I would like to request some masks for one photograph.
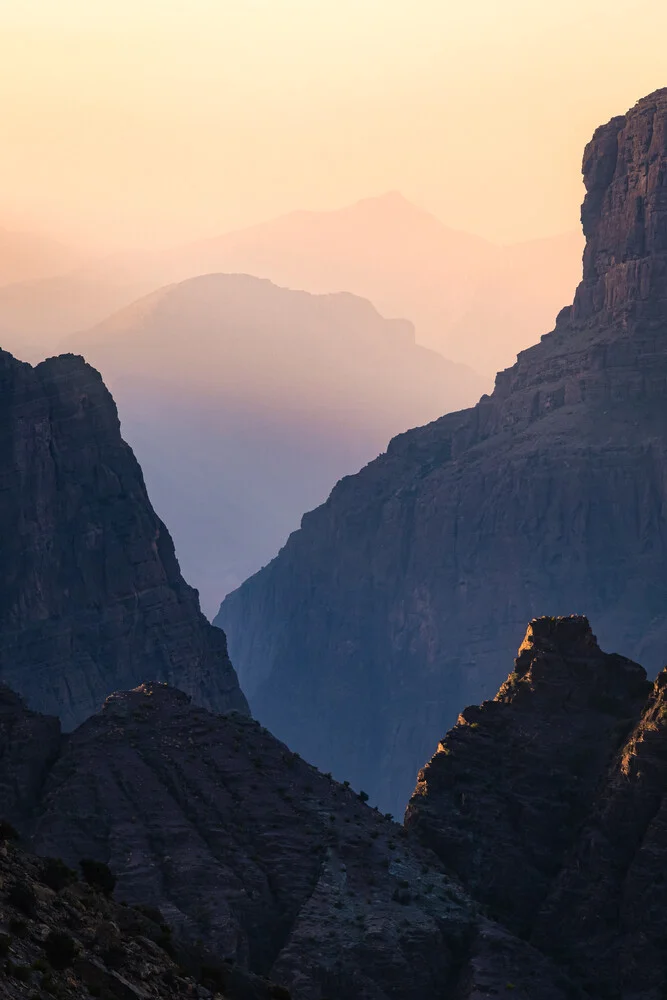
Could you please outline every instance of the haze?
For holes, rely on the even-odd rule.
[[[0,5],[0,157],[3,179],[0,212],[5,225],[35,228],[71,241],[100,247],[157,246],[216,234],[298,208],[328,209],[394,189],[452,226],[504,243],[576,230],[582,190],[578,181],[581,150],[596,125],[663,83],[667,7],[652,0],[633,4],[632,16],[622,0],[564,0],[556,6],[520,0],[453,3],[443,0],[201,0],[59,0],[1,0]]]

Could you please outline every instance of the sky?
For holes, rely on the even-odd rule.
[[[44,230],[70,241],[104,247],[157,247],[217,234],[298,208],[331,209],[394,189],[452,226],[504,243],[557,234],[578,227],[581,154],[595,127],[667,82],[667,4],[653,0],[561,0],[556,4],[529,0],[122,0],[0,0],[0,224]]]

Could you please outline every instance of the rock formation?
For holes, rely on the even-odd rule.
[[[275,560],[226,599],[217,620],[227,632],[232,657],[256,717],[305,757],[368,790],[385,809],[400,810],[417,770],[460,707],[495,693],[524,622],[547,609],[566,614],[584,607],[595,619],[603,644],[643,663],[652,673],[661,667],[667,646],[665,497],[667,481],[667,89],[641,100],[630,112],[598,130],[585,151],[583,169],[587,193],[581,213],[587,243],[583,279],[573,305],[560,313],[554,330],[497,376],[495,390],[473,407],[397,437],[374,463],[337,484],[326,504],[307,515]]]
[[[197,596],[181,576],[170,535],[152,509],[137,461],[121,437],[116,408],[98,373],[78,357],[68,355],[47,360],[33,368],[0,351],[0,552],[2,560],[0,587],[0,680],[24,696],[33,709],[59,715],[66,729],[74,726],[100,707],[109,692],[155,678],[177,684],[198,702],[218,711],[248,711],[227,654],[224,633],[210,626],[200,611]]]
[[[116,877],[115,898],[156,914],[173,930],[167,943],[187,957],[210,956],[204,964],[236,970],[240,1000],[250,1000],[259,994],[246,991],[259,975],[288,988],[293,1000],[420,1000],[425,997],[477,1000],[490,985],[503,990],[507,983],[538,992],[541,1000],[569,1000],[580,995],[569,978],[548,957],[484,916],[432,851],[402,827],[364,803],[365,796],[316,771],[251,719],[234,713],[219,717],[192,705],[187,695],[166,686],[151,684],[109,697],[103,709],[66,738],[56,759],[50,762],[39,788],[0,755],[0,790],[14,777],[23,807],[20,828],[40,855],[61,857],[72,868],[84,857],[108,865]],[[17,698],[10,704],[13,730],[50,723],[28,712]],[[68,914],[77,902],[68,897]]]
[[[585,617],[541,618],[531,623],[512,672],[494,700],[464,711],[421,772],[406,813],[406,826],[437,853],[495,918],[554,960],[594,998],[658,1000],[663,995],[667,972],[664,938],[667,910],[664,888],[664,862],[667,851],[667,669],[651,685],[641,667],[623,657],[601,653]]]

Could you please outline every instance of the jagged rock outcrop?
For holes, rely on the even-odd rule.
[[[248,990],[257,975],[288,987],[293,1000],[419,1000],[426,996],[439,1000],[477,1000],[490,985],[503,991],[508,983],[535,990],[546,1000],[570,1000],[581,995],[569,977],[544,955],[485,917],[435,855],[408,831],[363,803],[364,796],[318,772],[249,718],[234,713],[218,717],[192,705],[187,695],[160,684],[110,696],[103,709],[65,739],[40,791],[32,794],[30,814],[20,825],[39,854],[62,857],[73,868],[83,856],[107,864],[117,877],[115,899],[158,911],[173,931],[168,943],[187,957],[211,956],[205,964],[237,971],[228,991],[232,999],[251,1000],[262,995]],[[35,718],[17,700],[16,706],[34,726]],[[7,780],[0,757],[0,784]]]
[[[664,867],[667,854],[667,669],[651,685],[640,666],[622,657],[601,652],[585,617],[541,618],[531,623],[512,672],[494,700],[464,711],[421,772],[406,813],[406,826],[441,857],[473,896],[485,904],[494,917],[559,964],[591,997],[618,1000],[660,1000],[667,977],[664,930],[667,920]]]
[[[68,729],[98,709],[109,692],[155,678],[177,684],[197,701],[219,711],[248,709],[227,654],[224,633],[210,626],[200,611],[196,593],[182,580],[170,536],[150,505],[140,469],[129,447],[122,441],[116,408],[98,373],[77,356],[67,355],[47,360],[33,368],[0,351],[0,650],[0,680],[24,696],[31,708],[58,715]]]
[[[385,453],[358,474],[340,481],[324,505],[307,515],[275,560],[226,599],[217,620],[227,632],[232,657],[256,717],[307,758],[370,791],[383,807],[398,811],[408,796],[414,774],[462,705],[494,695],[524,622],[548,608],[562,614],[587,608],[605,645],[642,662],[652,673],[661,668],[667,643],[666,515],[667,459],[667,92],[663,89],[596,132],[584,155],[585,199],[581,216],[587,241],[583,278],[573,305],[560,313],[554,330],[497,376],[495,391],[475,406],[393,439]]]

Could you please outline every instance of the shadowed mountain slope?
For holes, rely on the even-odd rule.
[[[287,986],[294,1000],[419,1000],[423,998],[477,1000],[489,986],[503,991],[509,982],[546,1000],[572,1000],[581,994],[550,960],[484,916],[430,850],[404,829],[364,804],[363,796],[317,772],[253,721],[238,715],[217,716],[193,706],[185,695],[165,686],[151,684],[110,697],[102,710],[64,741],[59,755],[45,770],[35,757],[32,762],[44,785],[32,798],[31,814],[12,812],[15,797],[5,800],[4,760],[0,755],[0,815],[8,808],[41,854],[61,856],[73,866],[84,856],[109,865],[117,878],[115,898],[156,909],[173,929],[172,945],[212,956],[216,965],[261,975]],[[0,746],[8,730],[23,731],[52,724],[7,696],[6,711],[0,715]],[[287,1000],[286,993],[273,992],[274,1000]],[[28,787],[19,795],[24,806],[28,799]]]
[[[407,795],[414,773],[460,705],[493,695],[522,623],[547,607],[565,613],[585,607],[594,614],[604,643],[656,670],[662,665],[667,641],[665,562],[667,554],[667,91],[659,91],[598,130],[584,152],[584,276],[572,306],[560,312],[555,329],[497,376],[495,390],[473,407],[399,436],[374,463],[338,484],[325,504],[307,515],[273,562],[226,599],[217,620],[228,634],[232,656],[256,716],[303,755],[368,789],[384,807],[397,811]]]

